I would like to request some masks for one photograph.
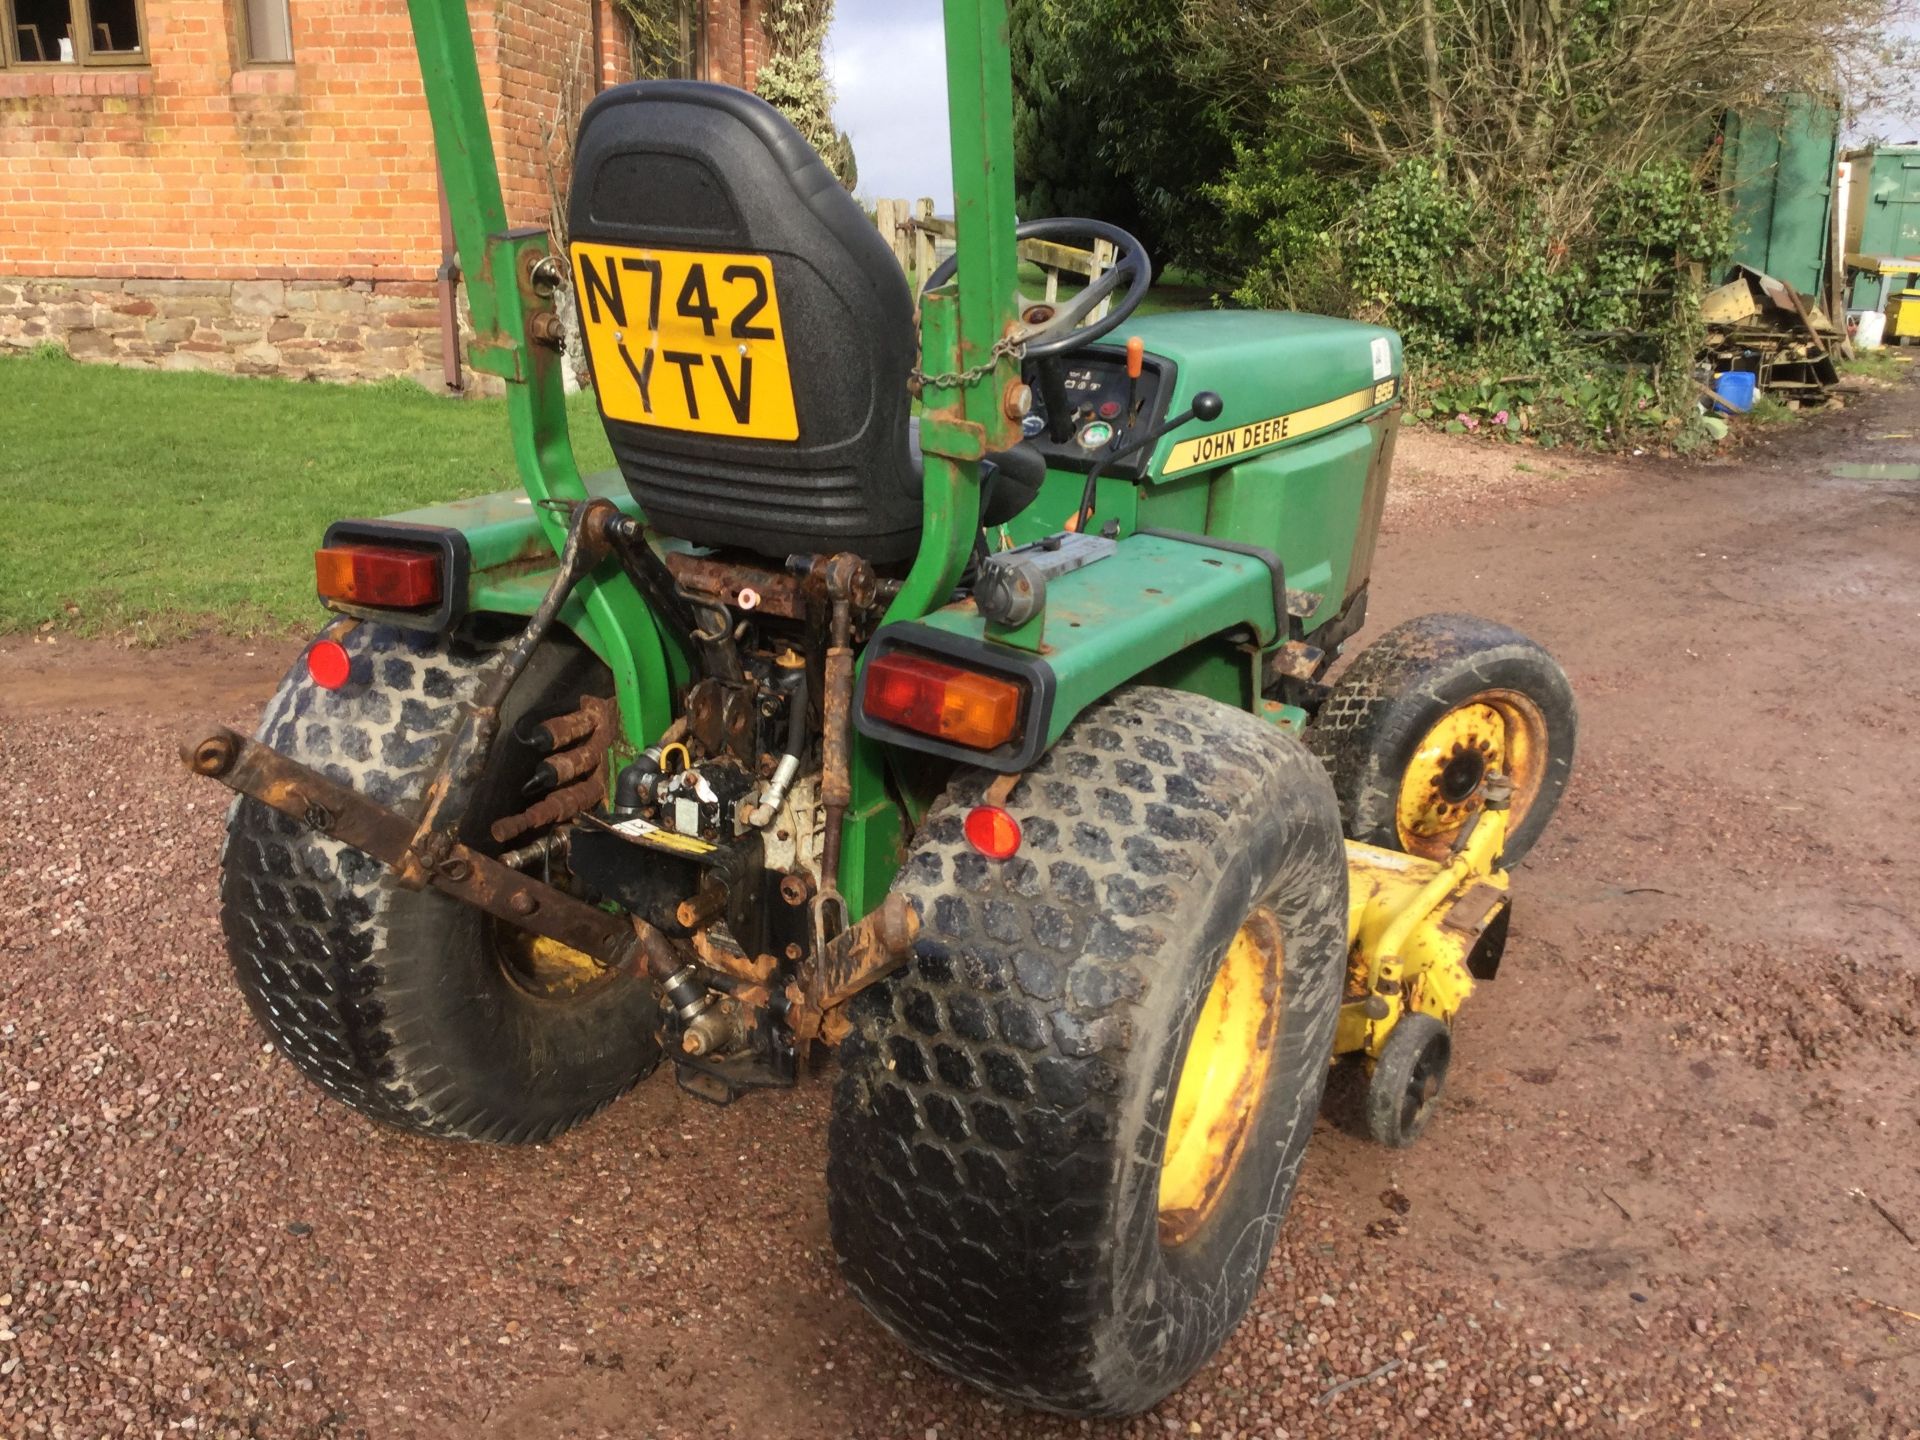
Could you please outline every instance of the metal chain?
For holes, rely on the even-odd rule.
[[[909,372],[909,383],[916,388],[961,389],[971,387],[992,374],[1001,358],[1011,358],[1017,361],[1024,356],[1026,345],[1025,337],[1004,337],[993,346],[984,362],[963,370],[929,375],[917,366]]]

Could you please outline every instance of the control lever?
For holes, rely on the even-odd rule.
[[[1217,419],[1223,410],[1223,399],[1215,392],[1207,390],[1195,393],[1189,407],[1142,434],[1129,437],[1124,445],[1102,454],[1089,470],[1080,503],[1071,528],[1084,533],[1092,518],[1097,480],[1113,461],[1156,443],[1167,434],[1196,419],[1207,422]]]
[[[1073,435],[1075,427],[1073,409],[1066,390],[1064,365],[1058,357],[1050,356],[1035,362],[1042,404],[1046,415],[1048,439],[1055,443],[1063,443]]]
[[[1143,372],[1144,358],[1144,341],[1139,335],[1129,336],[1126,345],[1125,372],[1128,380],[1127,395],[1124,409],[1126,428],[1129,432],[1136,421],[1141,402],[1139,395],[1139,381]],[[1122,443],[1116,437],[1115,448]]]

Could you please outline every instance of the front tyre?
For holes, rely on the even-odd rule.
[[[1305,731],[1308,745],[1321,757],[1334,783],[1348,835],[1355,840],[1435,860],[1445,860],[1482,803],[1481,781],[1496,769],[1514,784],[1502,865],[1513,867],[1532,849],[1556,811],[1571,773],[1577,733],[1577,711],[1569,680],[1548,650],[1508,626],[1467,614],[1431,614],[1405,621],[1365,648],[1333,687]]]
[[[655,1067],[660,1057],[658,1003],[645,979],[598,974],[577,952],[529,936],[435,890],[409,891],[379,861],[242,796],[230,810],[222,876],[222,920],[236,976],[255,1015],[275,1044],[308,1078],[358,1111],[387,1124],[436,1137],[509,1143],[545,1141],[600,1110]],[[415,816],[488,653],[444,638],[363,622],[336,636],[351,655],[356,681],[335,692],[317,687],[298,660],[266,710],[258,740],[386,805]],[[528,803],[520,791],[537,761],[512,739],[517,722],[565,713],[612,683],[591,655],[557,641],[538,649],[502,708],[499,740],[473,790],[461,839],[491,853],[487,823]]]
[[[918,908],[923,924],[909,970],[862,996],[843,1055],[829,1142],[829,1206],[834,1240],[848,1284],[887,1327],[936,1365],[1018,1403],[1084,1416],[1137,1413],[1180,1385],[1220,1347],[1251,1301],[1290,1199],[1325,1081],[1346,956],[1346,868],[1337,808],[1322,768],[1298,742],[1248,714],[1180,692],[1130,687],[1084,713],[1008,798],[1025,838],[1013,859],[990,862],[966,844],[961,822],[990,777],[964,772],[921,831],[896,885]]]

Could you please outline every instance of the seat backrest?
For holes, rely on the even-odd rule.
[[[890,247],[800,134],[764,100],[732,87],[688,81],[651,81],[611,88],[588,105],[579,131],[568,215],[575,285],[600,407],[617,462],[653,525],[699,544],[746,547],[769,556],[850,550],[876,562],[907,558],[918,544],[921,509],[920,474],[909,453],[907,376],[917,354],[910,289]]]

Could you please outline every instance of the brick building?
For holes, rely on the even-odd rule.
[[[59,342],[79,358],[148,366],[347,379],[405,374],[440,389],[459,371],[447,358],[448,290],[439,279],[444,243],[431,133],[404,0],[0,0],[0,348]],[[551,208],[552,171],[568,147],[555,113],[632,74],[628,27],[611,0],[468,0],[509,215],[515,224],[544,224]],[[680,72],[751,87],[763,45],[755,0],[682,0]]]

